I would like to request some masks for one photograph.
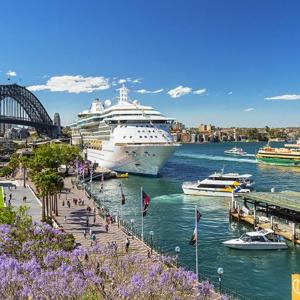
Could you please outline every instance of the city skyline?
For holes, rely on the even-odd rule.
[[[73,1],[71,6],[66,2],[53,1],[47,4],[33,1],[2,3],[4,14],[0,21],[2,38],[6,43],[0,50],[0,83],[14,82],[27,87],[39,98],[51,116],[56,112],[60,113],[63,125],[67,125],[76,119],[77,113],[88,108],[94,98],[106,99],[115,97],[117,88],[124,83],[131,90],[130,97],[138,100],[145,105],[151,105],[166,115],[171,116],[190,127],[195,127],[202,123],[211,123],[221,127],[263,127],[267,125],[274,127],[299,126],[300,92],[297,70],[300,64],[297,49],[299,45],[297,14],[300,5],[295,1],[289,1],[289,5],[282,1],[228,1],[223,3],[219,1],[190,1],[186,3],[181,1],[147,2],[129,1],[125,4],[121,1],[91,1],[84,7],[80,1]]]

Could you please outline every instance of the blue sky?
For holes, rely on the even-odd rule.
[[[11,74],[11,81],[30,87],[42,102],[51,116],[58,110],[65,125],[74,120],[78,112],[89,107],[91,101],[95,98],[105,99],[114,97],[120,80],[128,78],[126,84],[131,91],[131,98],[140,100],[142,104],[152,105],[165,114],[185,123],[189,126],[195,126],[201,123],[210,123],[220,126],[300,126],[300,40],[299,1],[268,0],[217,0],[159,0],[144,1],[134,0],[94,0],[84,1],[72,0],[32,1],[1,1],[0,31],[1,35],[0,60],[0,83],[7,83],[7,73]]]

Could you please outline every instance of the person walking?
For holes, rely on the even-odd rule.
[[[125,246],[125,251],[127,255],[129,251],[130,242],[129,238],[127,236]]]
[[[106,223],[105,228],[105,229],[108,234],[109,227],[108,223]]]
[[[90,227],[89,232],[90,238],[92,238],[92,236],[93,232],[91,228]]]
[[[23,202],[26,203],[26,201],[27,197],[25,195],[23,198]],[[11,200],[10,198],[9,200]]]
[[[87,216],[86,223],[87,229],[89,226],[89,218]]]
[[[68,208],[72,207],[71,206],[71,204],[69,200],[68,199],[67,204]]]
[[[9,199],[12,200],[12,193],[9,194]]]
[[[94,214],[94,216],[93,221],[95,225],[96,222],[96,214]]]
[[[87,235],[87,230],[85,228],[83,233],[85,240]]]
[[[92,234],[92,239],[94,245],[96,242],[96,235],[94,234]]]
[[[67,216],[65,214],[64,219],[65,224],[67,221]]]

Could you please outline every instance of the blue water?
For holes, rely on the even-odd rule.
[[[140,207],[140,186],[151,196],[150,212],[144,219],[145,232],[154,231],[154,241],[162,247],[163,251],[174,255],[174,248],[179,245],[181,249],[179,257],[181,263],[191,269],[195,271],[195,248],[188,244],[192,234],[194,225],[194,206],[197,205],[202,214],[199,226],[199,271],[201,275],[217,281],[217,268],[221,266],[224,270],[222,283],[227,287],[251,299],[290,299],[290,275],[294,272],[300,272],[300,248],[291,245],[287,251],[241,251],[227,248],[222,245],[222,241],[239,236],[245,231],[253,229],[245,225],[228,222],[228,199],[222,198],[191,196],[187,196],[182,193],[181,187],[182,181],[203,179],[212,173],[224,168],[226,172],[253,173],[257,191],[269,191],[274,186],[277,191],[290,189],[300,192],[300,168],[292,168],[269,166],[257,164],[254,155],[263,143],[239,143],[241,147],[251,155],[247,157],[232,157],[223,155],[224,150],[234,146],[230,144],[220,144],[184,145],[177,150],[162,170],[160,178],[151,178],[135,176],[131,176],[127,179],[105,181],[105,194],[99,194],[100,199],[116,214],[118,210],[126,220],[134,219],[136,228],[141,228]],[[120,192],[118,186],[121,181],[126,199],[126,204],[121,210],[120,201]],[[99,183],[94,183],[94,190],[98,190]]]

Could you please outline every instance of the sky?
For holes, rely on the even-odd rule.
[[[77,113],[88,108],[93,99],[114,99],[122,82],[130,89],[130,99],[138,99],[143,105],[150,105],[168,116],[173,117],[189,126],[197,126],[201,123],[209,123],[222,127],[238,126],[243,127],[263,127],[300,126],[300,23],[299,18],[300,2],[284,0],[153,0],[53,0],[49,1],[27,0],[1,1],[0,36],[0,84],[14,82],[27,87],[38,97],[52,118],[55,112],[60,112],[63,125],[67,125],[76,119]]]

